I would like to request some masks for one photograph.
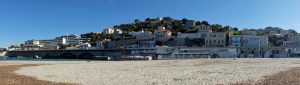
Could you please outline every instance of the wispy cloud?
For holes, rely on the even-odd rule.
[[[117,6],[114,1],[115,0],[109,0],[109,2],[111,6],[116,8]]]

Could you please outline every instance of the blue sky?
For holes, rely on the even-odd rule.
[[[105,28],[111,27],[118,24],[131,22],[135,19],[139,19],[143,20],[148,17],[153,18],[158,17],[169,16],[178,19],[187,18],[201,21],[205,20],[215,24],[229,25],[241,28],[263,28],[267,26],[275,26],[290,29],[294,29],[300,31],[300,0],[0,0],[0,47],[4,47],[13,44],[21,43],[26,40],[31,39],[51,39],[56,36],[68,34],[77,34],[91,32],[98,32]]]

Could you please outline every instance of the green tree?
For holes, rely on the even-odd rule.
[[[185,23],[189,20],[185,18],[184,18],[181,20],[182,24],[187,24]]]
[[[140,23],[139,19],[135,19],[134,22],[135,24],[139,24]]]
[[[199,21],[198,21],[194,24],[196,25],[200,25],[203,24]]]
[[[163,17],[163,20],[166,21],[170,21],[175,20],[170,17]]]
[[[215,24],[211,25],[211,27],[212,31],[217,32],[223,31],[222,26],[223,25],[218,24]]]
[[[145,21],[151,21],[151,19],[150,18],[146,18]]]
[[[284,41],[285,40],[277,40],[275,44],[275,46],[282,46]]]
[[[202,21],[201,23],[207,26],[211,25],[209,24],[208,21]]]
[[[241,31],[235,31],[234,30],[233,35],[241,35]]]
[[[235,27],[232,29],[235,31],[239,31],[239,29]]]

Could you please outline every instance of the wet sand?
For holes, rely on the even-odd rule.
[[[37,64],[28,64],[26,65],[1,65],[0,68],[0,85],[76,85],[76,84],[60,83],[51,82],[42,80],[39,80],[33,77],[30,77],[21,75],[17,75],[14,71],[15,71],[21,68],[21,67],[25,67],[38,66]]]
[[[253,82],[249,81],[244,83],[240,83],[234,84],[232,85],[299,85],[300,83],[300,69],[299,67],[295,67],[290,69],[289,70],[280,72],[272,75],[265,76],[264,79],[261,80],[257,82]]]

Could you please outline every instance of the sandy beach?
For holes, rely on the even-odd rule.
[[[41,82],[40,84],[32,83],[29,85],[39,85],[42,83],[46,83],[43,85],[70,85],[74,84],[85,85],[146,85],[144,84],[153,85],[160,85],[164,84],[169,85],[213,85],[220,84],[227,85],[229,84],[240,85],[259,84],[257,85],[274,84],[300,84],[300,59],[240,59],[236,60],[232,59],[197,59],[195,60],[169,60],[147,61],[93,61],[89,62],[83,61],[0,61],[1,75],[6,73],[4,72],[12,71],[8,75],[15,75],[16,81],[25,81],[24,78],[18,79],[20,77],[25,77],[32,80],[29,82]],[[11,85],[10,81],[0,79],[2,83],[1,85]],[[20,84],[11,84],[14,85],[22,85]],[[6,69],[11,68],[10,71]]]

